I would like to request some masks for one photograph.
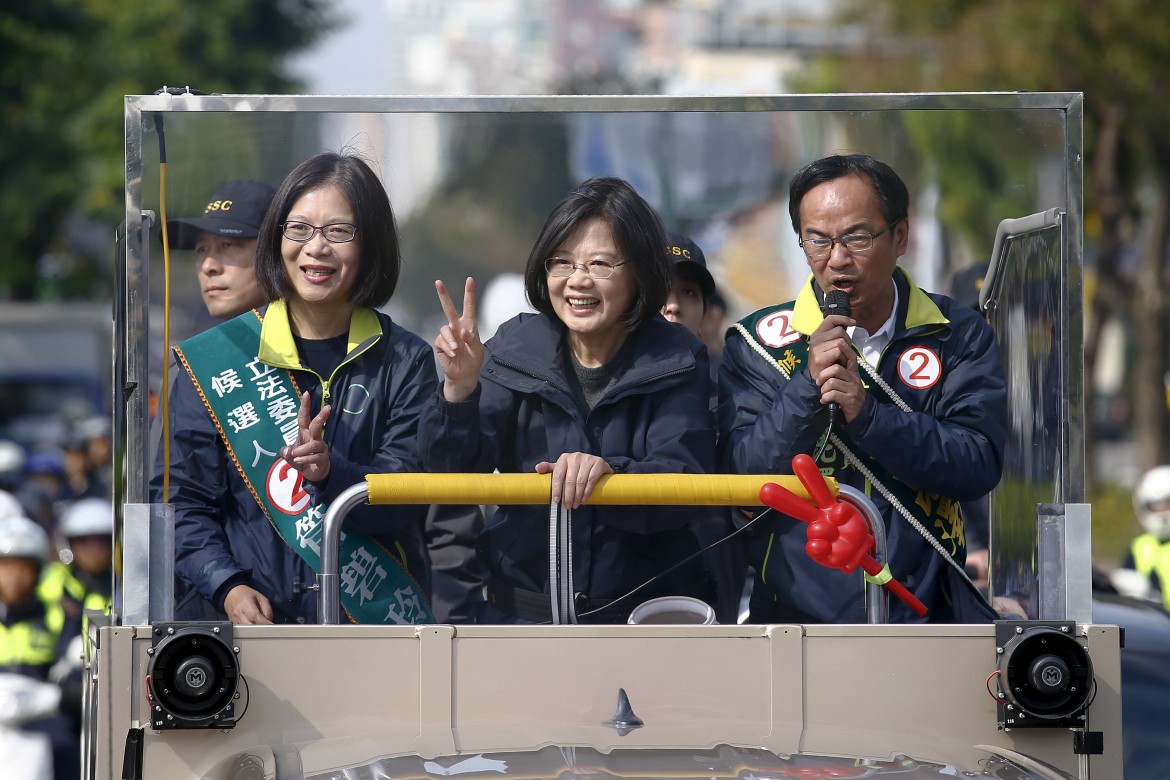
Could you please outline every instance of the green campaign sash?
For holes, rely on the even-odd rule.
[[[863,484],[867,496],[876,488],[912,525],[917,524],[919,532],[961,572],[966,556],[965,532],[959,503],[949,498],[910,487],[893,476],[872,457],[855,451],[842,433],[834,432],[818,461],[821,472],[846,484]],[[733,326],[744,338],[747,344],[788,380],[808,362],[808,338],[793,327],[794,301],[758,310]],[[909,409],[904,403],[859,354],[860,375],[866,389],[877,401]]]
[[[259,361],[262,316],[254,309],[177,345],[176,353],[190,376],[226,446],[228,454],[257,503],[283,540],[316,572],[320,573],[320,546],[326,503],[311,505],[301,474],[278,455],[282,447],[296,442],[300,393],[290,373]],[[382,545],[361,532],[350,530],[342,532],[339,561],[343,563],[339,575],[341,603],[352,623],[429,624],[435,622],[422,590],[399,561]]]

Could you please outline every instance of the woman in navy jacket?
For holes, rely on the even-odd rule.
[[[525,273],[526,293],[538,314],[522,314],[505,323],[485,346],[476,331],[474,281],[467,279],[461,316],[441,281],[435,284],[448,322],[433,343],[445,380],[420,420],[420,446],[428,471],[516,472],[551,473],[553,497],[573,511],[573,585],[577,615],[584,622],[622,622],[640,601],[659,595],[689,595],[712,600],[711,580],[698,557],[666,572],[699,550],[688,524],[697,516],[691,508],[582,506],[603,473],[707,473],[714,465],[714,430],[709,408],[708,361],[704,345],[683,327],[667,322],[658,314],[669,292],[669,268],[662,225],[655,211],[622,179],[602,178],[587,181],[564,198],[549,215],[530,254]],[[547,622],[552,618],[549,597],[549,526],[547,506],[502,506],[479,537],[478,548],[490,575],[480,622]],[[663,576],[630,598],[616,599],[659,575]]]
[[[374,309],[390,300],[399,276],[400,262],[396,229],[388,197],[373,171],[360,158],[324,153],[303,162],[283,181],[260,230],[256,274],[269,303],[184,342],[176,350],[182,366],[170,408],[171,473],[168,499],[175,507],[176,572],[219,613],[240,624],[316,621],[316,595],[304,589],[313,583],[320,552],[322,506],[367,474],[419,470],[416,435],[419,412],[438,385],[432,355],[425,342]],[[431,622],[425,599],[429,586],[429,566],[423,542],[424,507],[361,507],[345,523],[351,547],[341,544],[341,599],[349,619],[360,622]],[[178,617],[211,617],[180,603]],[[216,399],[236,397],[232,404],[218,409]],[[161,489],[161,474],[152,482],[156,492]]]

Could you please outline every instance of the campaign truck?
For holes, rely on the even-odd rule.
[[[120,251],[118,343],[126,346],[116,383],[124,479],[116,520],[121,559],[115,611],[88,623],[82,769],[87,780],[178,778],[302,780],[444,777],[913,778],[1120,779],[1123,771],[1121,630],[1092,620],[1090,508],[1085,498],[1084,381],[1082,364],[1083,96],[1072,93],[563,97],[373,97],[203,94],[173,89],[126,97],[126,239]],[[889,162],[912,187],[915,237],[903,261],[921,287],[940,291],[960,263],[988,264],[977,306],[996,332],[1008,386],[1008,440],[1002,481],[990,496],[988,597],[1000,619],[973,624],[889,623],[890,588],[870,583],[866,622],[846,625],[717,623],[685,598],[621,626],[579,623],[565,572],[573,554],[563,512],[549,514],[550,625],[353,624],[342,598],[375,598],[386,580],[344,550],[348,512],[368,504],[548,504],[547,474],[378,474],[350,487],[311,523],[320,552],[316,581],[296,583],[317,598],[320,623],[252,626],[175,619],[174,509],[151,499],[150,481],[168,467],[165,455],[152,459],[151,425],[162,358],[148,348],[168,319],[143,315],[169,283],[177,300],[192,300],[193,273],[164,252],[157,232],[169,217],[192,214],[219,182],[241,177],[276,183],[313,153],[344,149],[368,159],[391,193],[406,262],[390,314],[429,342],[443,323],[432,283],[519,272],[544,216],[564,191],[592,176],[624,177],[661,213],[665,223],[697,239],[735,317],[790,298],[809,273],[787,215],[787,182],[799,166],[837,150],[864,151]],[[842,504],[872,535],[864,552],[881,578],[885,529],[868,496],[796,465],[788,473],[749,475],[611,475],[589,501],[616,506],[703,504],[737,511],[796,500],[815,513]],[[975,181],[944,178],[949,159],[980,160],[995,197]],[[194,335],[172,327],[171,344]]]

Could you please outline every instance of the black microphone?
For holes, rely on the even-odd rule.
[[[827,317],[833,314],[842,315],[847,317],[851,316],[851,305],[848,294],[842,290],[834,289],[826,292],[821,308],[823,315]],[[830,427],[834,424],[840,412],[840,405],[835,402],[829,402],[828,408]]]

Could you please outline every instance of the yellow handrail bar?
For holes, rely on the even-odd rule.
[[[759,488],[770,481],[808,499],[807,491],[794,475],[658,474],[610,474],[601,476],[587,504],[600,505],[761,506]],[[369,504],[548,504],[551,490],[551,474],[485,473],[407,473],[402,474],[371,474],[366,477]],[[837,481],[831,478],[827,480],[833,495],[837,494]]]

